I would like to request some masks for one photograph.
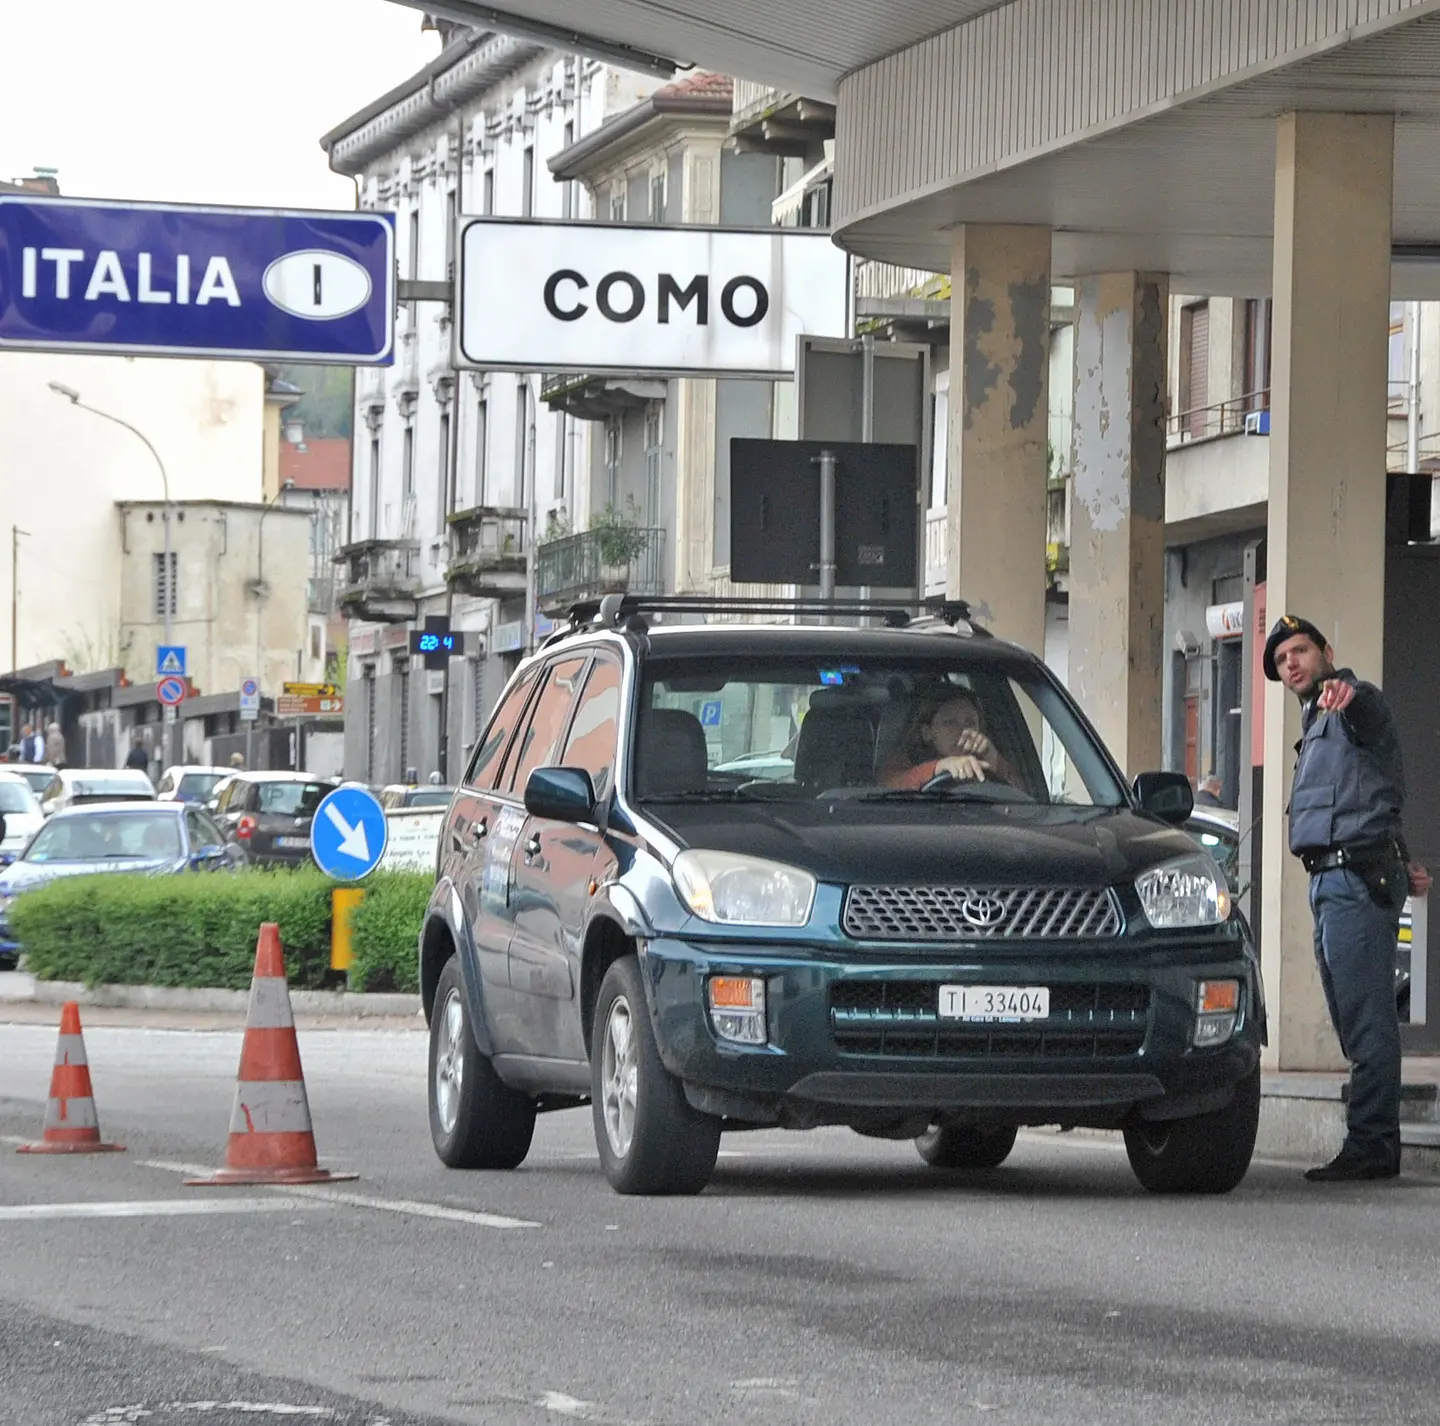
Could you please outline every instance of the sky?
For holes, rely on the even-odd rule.
[[[28,176],[37,166],[56,168],[62,194],[113,199],[341,209],[354,208],[354,182],[329,171],[320,136],[419,69],[440,51],[438,35],[421,32],[421,10],[383,0],[1,0],[6,66],[0,89],[0,180]]]

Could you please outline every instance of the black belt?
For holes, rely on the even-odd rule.
[[[1311,874],[1358,865],[1366,865],[1394,858],[1403,859],[1398,841],[1389,840],[1302,851],[1299,855],[1305,870]]]

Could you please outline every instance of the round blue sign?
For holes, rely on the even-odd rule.
[[[364,787],[342,786],[329,793],[317,807],[312,821],[311,849],[315,862],[324,873],[341,880],[358,880],[373,871],[383,857],[388,840],[388,825],[380,802]]]

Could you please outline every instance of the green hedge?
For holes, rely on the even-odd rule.
[[[25,952],[27,968],[42,980],[80,981],[88,984],[140,984],[168,987],[247,989],[253,973],[258,927],[265,921],[277,921],[285,951],[288,980],[296,988],[321,988],[330,977],[331,891],[335,883],[316,870],[255,870],[235,874],[153,877],[127,875],[66,878],[19,896],[9,911],[12,927]],[[375,988],[385,972],[394,976],[396,985],[413,989],[419,924],[432,882],[426,875],[393,873],[366,884],[378,903],[368,915],[356,918],[356,949],[365,944],[365,987],[352,978],[354,988]],[[404,917],[413,911],[413,927]]]
[[[392,872],[375,875],[364,882],[365,898],[356,908],[352,917],[352,963],[348,979],[352,990],[418,992],[418,944],[424,913],[433,890],[434,878],[424,873]]]

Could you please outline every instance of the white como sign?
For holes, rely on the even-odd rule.
[[[636,373],[792,377],[798,335],[844,336],[847,316],[847,255],[826,234],[796,230],[727,230],[691,226],[656,228],[585,222],[479,219],[462,222],[457,279],[456,365],[466,368],[565,373]]]

